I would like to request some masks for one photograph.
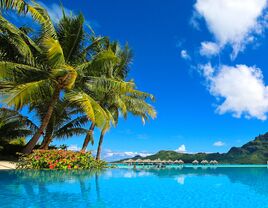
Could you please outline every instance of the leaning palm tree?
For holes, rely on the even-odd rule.
[[[105,133],[111,128],[111,124],[116,125],[118,121],[119,113],[121,113],[126,119],[128,111],[135,115],[141,116],[144,121],[150,117],[154,118],[156,115],[155,109],[144,101],[148,98],[153,99],[153,96],[150,94],[142,92],[137,90],[134,81],[128,81],[130,82],[125,81],[127,77],[132,59],[132,53],[127,45],[122,49],[118,42],[112,42],[108,40],[110,39],[105,39],[104,45],[103,47],[111,50],[115,54],[118,59],[117,63],[108,67],[103,73],[103,77],[98,78],[99,85],[91,85],[91,91],[96,93],[94,96],[96,100],[98,100],[101,106],[106,112],[106,121],[101,131],[100,137],[98,145],[97,154],[96,159],[100,160],[101,149]],[[90,139],[93,143],[94,139],[92,134],[94,127],[94,123],[92,123],[89,132],[85,138],[82,150],[84,151]],[[110,84],[107,83],[108,80],[113,83],[113,89],[110,88]],[[96,90],[93,88],[97,86]]]
[[[85,71],[85,77],[84,81],[80,82],[80,85],[76,85],[76,87],[80,87],[80,93],[85,97],[89,94],[96,100],[98,101],[97,105],[101,106],[102,109],[106,109],[103,114],[104,116],[105,123],[102,129],[111,121],[111,116],[105,105],[105,100],[110,97],[115,93],[124,93],[128,92],[132,90],[134,86],[132,82],[125,82],[125,81],[113,76],[114,71],[113,70],[118,68],[123,60],[114,52],[112,47],[103,48],[101,52],[97,53],[96,59],[94,59],[89,67],[89,70]],[[93,136],[93,132],[96,125],[93,121],[90,126],[87,134],[84,140],[82,151],[85,151],[90,141],[93,145],[94,140]],[[75,97],[79,98],[77,92],[73,100],[74,102]],[[108,58],[103,61],[105,56],[110,57],[110,59]],[[86,103],[80,102],[80,105]]]
[[[91,62],[73,64],[69,59],[74,56],[66,51],[67,59],[64,53],[65,49],[67,48],[71,49],[72,54],[75,50],[74,46],[68,47],[64,47],[60,44],[57,32],[46,10],[36,3],[32,5],[27,4],[27,9],[35,20],[42,26],[42,32],[40,37],[34,41],[21,30],[6,20],[0,15],[1,21],[6,24],[1,24],[0,31],[5,31],[1,34],[7,38],[12,38],[18,42],[16,45],[21,49],[28,51],[28,53],[21,52],[22,58],[12,61],[2,58],[0,62],[1,71],[0,74],[0,87],[2,96],[5,97],[4,102],[10,106],[14,106],[16,110],[18,110],[27,105],[32,107],[46,98],[51,97],[50,101],[47,107],[47,111],[38,130],[30,140],[24,149],[23,153],[30,153],[41,136],[45,131],[53,112],[54,108],[58,101],[61,93],[72,89],[76,80],[78,72],[81,73]],[[87,101],[91,108],[92,109],[84,108],[88,118],[91,122],[102,123],[100,115],[95,122],[94,107],[100,107],[96,104],[91,105],[90,103],[94,103],[94,99],[87,97]]]
[[[25,60],[14,62],[3,60],[0,62],[1,70],[1,84],[3,85],[10,84],[2,93],[5,98],[4,101],[8,106],[14,106],[17,111],[26,105],[32,105],[37,101],[49,95],[51,96],[50,102],[48,106],[47,112],[43,119],[39,128],[24,149],[23,153],[30,153],[47,126],[53,111],[54,106],[58,101],[61,90],[71,89],[77,74],[74,68],[66,63],[64,58],[62,49],[57,39],[57,35],[55,31],[54,27],[46,10],[34,2],[33,6],[28,5],[28,8],[33,18],[37,20],[42,25],[42,33],[37,45],[32,41],[34,46],[38,48],[38,52],[34,54],[38,57],[36,59],[32,59],[31,54],[32,55],[30,46],[27,47],[27,42],[22,40],[20,43],[24,43],[20,48],[28,48],[29,54],[24,55]],[[9,37],[10,31],[18,35],[22,34],[29,40],[30,38],[23,32],[7,21],[1,16],[1,21],[6,24],[1,24],[1,31],[9,31],[6,33],[1,34]]]
[[[89,142],[91,135],[95,126],[101,127],[107,115],[92,95],[96,93],[89,89],[88,85],[95,85],[95,89],[98,88],[100,83],[96,81],[98,77],[101,77],[108,67],[117,62],[117,58],[110,49],[109,51],[101,46],[106,38],[96,37],[94,31],[90,30],[93,34],[86,33],[83,26],[84,22],[84,18],[81,14],[77,16],[66,16],[63,11],[63,17],[60,21],[57,30],[59,41],[63,47],[65,58],[70,63],[75,64],[84,63],[77,67],[78,76],[76,80],[74,89],[66,94],[66,98],[73,104],[74,104],[87,114],[91,115],[91,117],[95,119],[89,119],[92,123],[85,140],[83,147],[85,148]],[[85,42],[90,42],[90,44],[86,46]],[[113,87],[110,80],[109,86]]]
[[[73,136],[76,135],[76,136],[84,134],[88,131],[82,127],[88,122],[88,119],[86,115],[83,115],[79,109],[74,108],[68,105],[70,104],[65,100],[62,101],[60,100],[55,107],[47,127],[44,136],[44,138],[41,144],[40,149],[48,149],[49,146],[51,142],[55,139],[65,139]],[[34,110],[35,110],[40,121],[43,117],[46,114],[47,106],[45,102],[43,102],[36,106],[35,106]]]

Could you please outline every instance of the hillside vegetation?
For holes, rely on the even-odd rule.
[[[199,161],[204,160],[216,160],[220,163],[229,164],[266,164],[268,160],[268,133],[265,134],[258,136],[254,140],[247,143],[241,147],[233,147],[226,153],[221,154],[219,153],[214,153],[208,154],[204,153],[190,154],[179,153],[175,151],[166,151],[162,150],[155,154],[147,157],[142,158],[139,156],[134,157],[133,159],[139,159],[137,158],[156,160],[154,159],[169,160],[182,160],[186,163],[191,163],[194,159]]]

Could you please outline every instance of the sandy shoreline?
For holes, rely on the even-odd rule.
[[[5,161],[0,161],[0,170],[7,170],[16,169],[16,163],[15,162]]]

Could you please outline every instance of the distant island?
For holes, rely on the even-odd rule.
[[[182,160],[186,163],[192,163],[192,161],[196,160],[200,161],[205,160],[211,161],[212,160],[216,160],[220,163],[225,164],[266,164],[268,160],[268,133],[260,135],[253,140],[247,143],[241,147],[233,147],[226,153],[199,153],[193,154],[179,153],[175,151],[166,151],[162,150],[155,154],[145,157],[137,156],[130,158],[135,160],[140,159],[144,160],[147,159],[154,160],[158,159],[165,160]],[[118,161],[116,162],[121,162],[125,160]]]

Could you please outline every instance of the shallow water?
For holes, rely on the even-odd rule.
[[[223,167],[219,168],[213,167],[206,168],[196,167],[195,169],[190,167],[185,168],[171,168],[159,170],[155,169],[139,169],[135,170],[122,168],[118,169],[111,169],[101,172],[96,173],[87,171],[0,171],[0,207],[59,207],[63,208],[76,207],[107,207],[111,208],[120,207],[134,208],[151,207],[168,207],[191,208],[268,208],[268,169],[265,167]]]

